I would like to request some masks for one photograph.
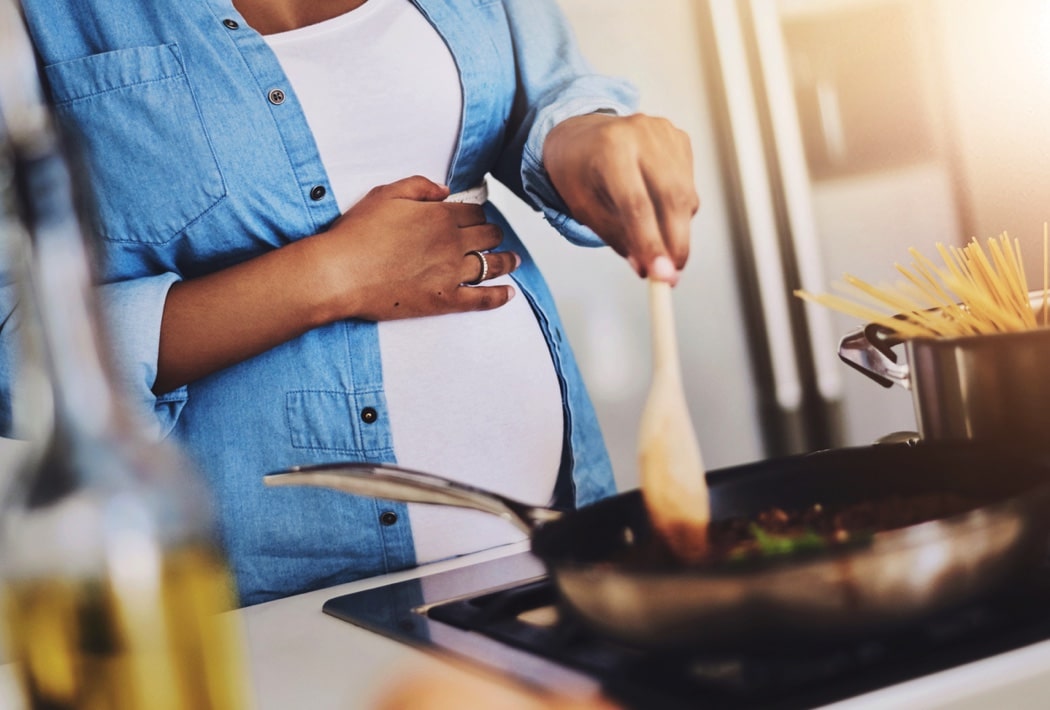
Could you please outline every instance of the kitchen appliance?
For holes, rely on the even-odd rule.
[[[858,504],[893,501],[893,516],[910,515],[913,507],[945,512],[917,514],[918,524],[897,523],[880,532],[870,520],[842,545],[823,543],[818,549],[705,565],[685,565],[660,553],[639,490],[627,492],[575,511],[563,512],[530,506],[453,481],[384,464],[353,463],[307,466],[266,476],[267,485],[312,485],[387,499],[464,507],[498,515],[531,534],[533,553],[544,562],[566,606],[592,630],[617,641],[651,649],[753,647],[803,643],[900,628],[1016,584],[1044,561],[1050,527],[1050,480],[1046,466],[977,445],[920,444],[847,448],[748,464],[708,472],[713,524],[736,519],[755,520],[761,512],[805,510],[819,504],[830,512]],[[946,500],[955,509],[943,511]]]
[[[626,708],[680,710],[688,708],[762,708],[772,710],[813,708],[858,696],[1050,639],[1050,607],[1043,600],[1050,589],[1050,569],[1042,567],[1030,578],[1031,597],[1009,594],[931,617],[922,624],[892,633],[875,633],[830,644],[792,644],[770,649],[656,652],[618,643],[594,634],[559,610],[554,588],[540,560],[527,552],[432,575],[332,598],[323,605],[325,613],[425,651],[440,653],[540,689],[582,692],[600,690]]]

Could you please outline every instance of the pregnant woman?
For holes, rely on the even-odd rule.
[[[594,72],[582,57],[554,0],[157,0],[130,4],[101,0],[24,0],[23,7],[55,112],[82,164],[101,257],[100,280],[120,376],[162,436],[172,436],[199,462],[217,501],[226,546],[245,605],[521,539],[520,534],[483,514],[365,500],[328,490],[263,487],[262,474],[282,467],[345,460],[389,462],[451,476],[536,504],[583,505],[613,492],[613,478],[598,425],[548,288],[525,247],[485,196],[485,178],[498,180],[544,215],[566,239],[583,246],[609,245],[640,275],[675,281],[689,254],[689,223],[698,207],[688,137],[664,119],[636,114],[631,86]]]

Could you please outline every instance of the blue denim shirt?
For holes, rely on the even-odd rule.
[[[174,282],[207,274],[324,230],[340,214],[330,191],[318,198],[327,178],[304,115],[273,53],[226,0],[153,0],[131,4],[109,0],[23,0],[26,16],[58,119],[75,137],[91,189],[102,253],[102,287],[121,376],[136,401],[151,412],[162,434],[175,436],[200,463],[218,502],[223,534],[244,603],[252,603],[414,565],[412,535],[405,506],[316,488],[265,488],[261,475],[286,466],[343,460],[394,461],[394,451],[387,419],[376,324],[352,319],[318,328],[267,352],[160,397],[153,396],[161,317],[167,291]],[[549,130],[561,119],[598,110],[630,113],[636,96],[629,84],[594,73],[580,56],[554,0],[413,0],[448,44],[460,72],[464,99],[461,135],[447,182],[453,192],[476,185],[489,173],[539,209],[568,240],[583,245],[601,244],[595,234],[570,218],[542,167],[542,145]],[[611,469],[596,419],[549,292],[533,260],[496,208],[485,206],[490,220],[504,228],[504,245],[524,257],[514,279],[534,309],[553,356],[563,391],[566,443],[558,485],[561,505],[583,505],[613,492]]]

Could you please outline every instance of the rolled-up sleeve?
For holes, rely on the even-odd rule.
[[[553,185],[543,163],[543,144],[550,130],[561,121],[576,116],[603,111],[625,116],[633,111],[625,104],[617,103],[608,99],[586,98],[580,97],[549,105],[540,111],[524,146],[521,172],[524,191],[549,222],[564,236],[573,243],[584,246],[600,246],[605,244],[591,229],[569,216],[567,207]]]
[[[158,435],[166,436],[174,426],[187,398],[187,389],[184,387],[159,397],[151,391],[157,375],[160,334],[164,305],[170,286],[182,279],[174,273],[163,273],[157,275],[101,285],[100,294],[110,338],[114,368],[118,382],[132,402],[155,421]]]
[[[570,26],[553,0],[507,0],[505,4],[512,33],[515,39],[520,115],[513,117],[511,138],[500,162],[498,177],[541,212],[552,225],[571,242],[585,246],[599,246],[605,244],[594,232],[571,217],[564,202],[553,185],[543,163],[543,145],[550,131],[559,123],[569,118],[601,111],[619,115],[629,115],[637,110],[638,92],[628,80],[596,73],[579,51]]]

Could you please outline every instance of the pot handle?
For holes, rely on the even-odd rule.
[[[393,465],[361,462],[341,462],[306,466],[298,466],[264,475],[263,480],[266,486],[308,486],[328,488],[357,495],[413,503],[446,505],[477,510],[495,515],[504,519],[529,534],[541,524],[562,517],[561,511],[548,508],[530,506],[498,494],[463,484],[431,474],[415,471]]]
[[[839,342],[839,356],[842,361],[861,372],[879,384],[888,388],[896,384],[911,390],[910,369],[906,362],[901,362],[893,348],[903,341],[888,329],[873,324],[869,324],[849,332]]]

